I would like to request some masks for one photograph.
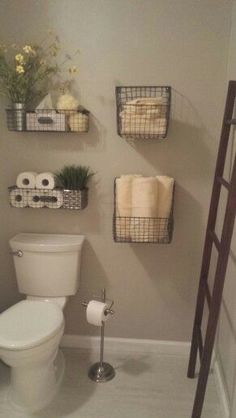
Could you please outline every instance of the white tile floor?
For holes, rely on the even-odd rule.
[[[87,372],[89,365],[98,359],[91,358],[87,352],[73,349],[64,350],[66,362],[66,371],[60,392],[49,407],[37,414],[27,414],[15,410],[7,403],[7,387],[9,380],[9,369],[0,362],[0,418],[100,418],[190,418],[196,384],[195,380],[186,379],[187,358],[180,356],[166,356],[147,353],[136,354],[132,353],[121,354],[113,353],[106,353],[106,361],[110,362],[116,369],[116,377],[112,381],[102,384],[96,384],[88,379]],[[221,418],[219,404],[213,376],[210,376],[206,400],[202,418]]]

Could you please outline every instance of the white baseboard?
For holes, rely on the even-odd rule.
[[[125,338],[119,338],[105,337],[105,346],[106,350],[110,351],[125,352],[146,352],[167,355],[173,355],[188,356],[190,349],[190,343],[186,342],[159,341],[157,340],[133,339]],[[70,348],[74,348],[87,349],[91,351],[98,351],[100,343],[100,338],[92,336],[70,335],[64,335],[61,342],[61,347]]]
[[[214,366],[213,366],[215,381],[218,394],[220,400],[220,404],[221,408],[222,418],[230,418],[230,407],[225,381],[220,363],[218,359],[216,358],[214,362]]]

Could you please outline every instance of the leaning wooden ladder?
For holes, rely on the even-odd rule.
[[[188,370],[188,378],[194,378],[198,351],[200,359],[200,370],[192,415],[192,418],[200,418],[203,406],[215,339],[221,304],[226,272],[232,237],[236,212],[236,158],[235,156],[230,182],[226,181],[223,177],[231,128],[232,125],[236,125],[236,119],[233,119],[233,115],[236,95],[236,81],[230,81],[229,83],[219,147],[214,180],[208,220],[203,254],[202,263],[193,330],[190,356]],[[222,231],[220,240],[217,236],[215,231],[221,188],[222,186],[227,189],[228,195]],[[213,243],[218,253],[217,262],[212,293],[210,291],[208,281]],[[206,334],[204,339],[201,331],[205,301],[207,301],[209,312]]]

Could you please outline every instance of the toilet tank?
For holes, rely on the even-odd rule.
[[[24,294],[34,296],[52,297],[73,295],[77,292],[80,278],[80,271],[81,255],[84,239],[84,235],[49,234],[21,233],[10,239],[10,245],[13,255],[17,281],[19,291]],[[17,254],[20,249],[21,252]]]

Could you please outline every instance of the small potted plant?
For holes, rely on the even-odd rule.
[[[87,206],[88,202],[88,189],[87,185],[90,179],[95,173],[92,172],[89,167],[85,166],[77,165],[72,165],[66,166],[63,169],[56,173],[56,179],[58,187],[63,187],[63,208],[70,209],[75,209],[79,210],[83,209]]]

